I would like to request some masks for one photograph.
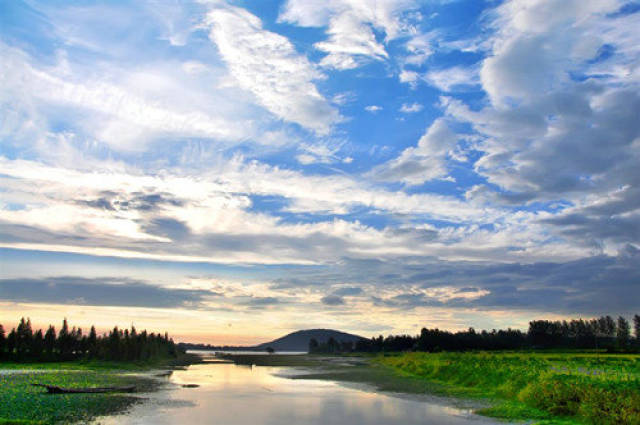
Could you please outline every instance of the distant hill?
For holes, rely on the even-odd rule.
[[[312,329],[308,330],[302,330],[291,333],[282,337],[266,343],[260,344],[251,349],[264,350],[268,347],[272,347],[275,351],[308,351],[309,342],[313,337],[320,343],[326,343],[332,337],[339,342],[355,342],[364,338],[360,336],[330,329]]]

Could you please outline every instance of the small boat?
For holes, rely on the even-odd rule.
[[[76,388],[66,388],[52,385],[40,384],[32,384],[33,386],[37,386],[46,388],[49,393],[54,394],[81,393],[99,393],[122,392],[135,392],[135,386],[109,387],[98,387]]]

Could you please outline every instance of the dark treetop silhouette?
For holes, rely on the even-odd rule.
[[[67,361],[79,359],[88,359],[122,361],[142,361],[165,358],[172,358],[178,356],[179,350],[167,334],[139,332],[133,326],[129,329],[122,330],[115,326],[108,334],[98,335],[93,325],[88,335],[84,335],[82,329],[74,327],[70,329],[65,318],[58,334],[51,324],[43,335],[42,330],[33,331],[30,319],[22,318],[17,327],[11,330],[5,337],[4,327],[0,323],[0,359],[19,361]]]
[[[575,349],[606,349],[610,351],[636,351],[640,349],[640,315],[634,315],[635,338],[631,339],[629,322],[622,316],[615,320],[610,316],[603,316],[597,319],[562,321],[534,320],[530,322],[528,333],[513,329],[476,332],[473,328],[455,333],[443,330],[423,328],[418,336],[404,335],[395,335],[374,337],[370,339],[363,338],[356,341],[342,341],[332,338],[325,342],[312,339],[309,343],[309,353],[368,352],[399,351],[411,350],[432,352],[439,351],[542,349],[558,348]]]

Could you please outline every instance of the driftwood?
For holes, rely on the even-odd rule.
[[[77,393],[99,393],[122,392],[135,392],[135,386],[111,387],[99,387],[77,388],[66,388],[57,386],[42,384],[31,384],[34,386],[42,387],[46,388],[48,392],[54,394]]]

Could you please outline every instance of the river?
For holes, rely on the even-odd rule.
[[[470,410],[454,407],[436,399],[413,397],[400,397],[375,391],[365,387],[356,388],[325,380],[293,380],[286,377],[301,370],[285,367],[253,367],[224,363],[195,364],[184,370],[175,371],[163,389],[159,391],[142,395],[146,400],[134,406],[126,413],[98,418],[94,423],[104,425],[188,425],[205,424],[228,425],[386,425],[397,424],[494,425],[500,422],[472,414]],[[197,384],[196,388],[184,388],[182,384]]]

